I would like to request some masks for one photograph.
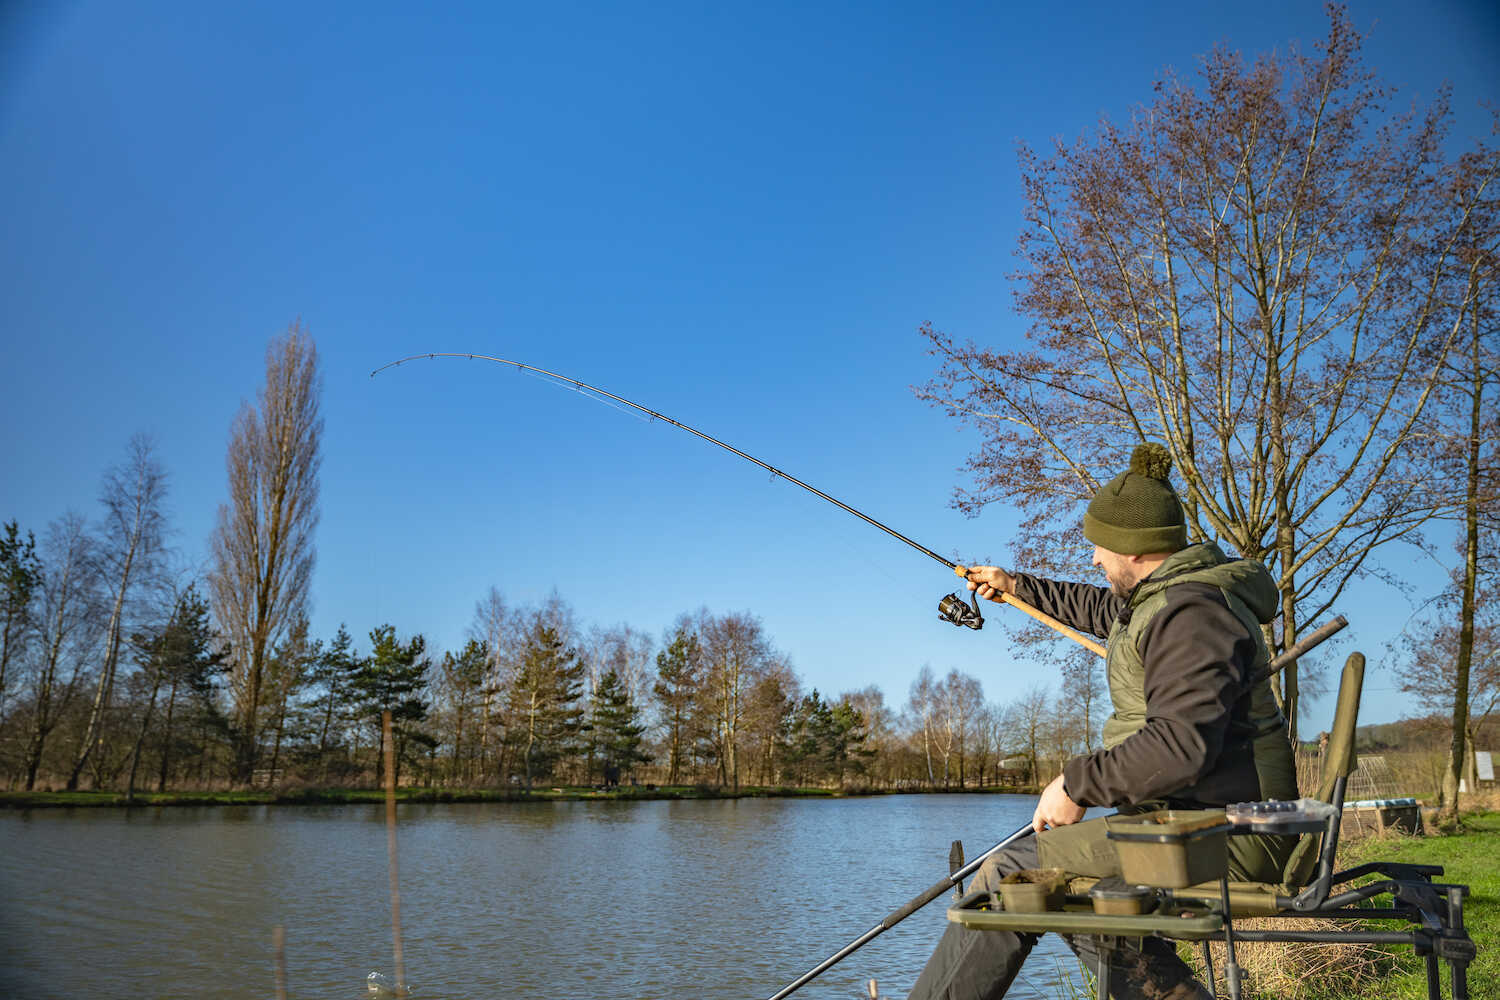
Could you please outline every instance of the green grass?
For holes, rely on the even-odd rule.
[[[1393,836],[1341,841],[1336,868],[1345,871],[1361,863],[1377,861],[1440,865],[1445,872],[1434,881],[1471,887],[1464,909],[1465,926],[1477,948],[1477,958],[1468,968],[1469,995],[1476,1000],[1500,1000],[1500,859],[1500,812],[1466,814],[1459,830],[1420,837]],[[1246,1000],[1426,1000],[1426,964],[1411,947],[1341,944],[1239,943],[1239,960],[1248,978]],[[1241,929],[1286,929],[1287,921],[1279,918],[1247,918],[1239,922]],[[1369,930],[1403,931],[1412,926],[1404,922],[1367,921]],[[1197,946],[1181,944],[1178,953],[1201,974]],[[1448,965],[1439,961],[1443,998],[1450,998]],[[1224,959],[1221,944],[1215,946],[1215,969],[1221,985]],[[1351,929],[1315,920],[1302,925],[1309,929]],[[1379,896],[1368,905],[1377,907],[1389,904],[1390,896]]]
[[[1478,950],[1477,958],[1468,968],[1468,981],[1472,998],[1500,998],[1500,812],[1465,815],[1459,832],[1448,835],[1358,841],[1339,853],[1345,866],[1365,861],[1381,860],[1442,865],[1446,871],[1439,882],[1469,885],[1470,894],[1464,908],[1465,925]],[[1380,986],[1380,996],[1392,1000],[1427,998],[1425,964],[1409,948],[1394,949],[1396,971]],[[1442,962],[1444,997],[1448,996],[1447,964]]]

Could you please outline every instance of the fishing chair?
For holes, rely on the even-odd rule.
[[[1238,994],[1233,944],[1237,941],[1408,944],[1425,959],[1429,1000],[1440,1000],[1439,960],[1448,962],[1453,1000],[1467,1000],[1466,970],[1476,950],[1463,925],[1463,903],[1469,887],[1433,882],[1444,870],[1439,866],[1376,861],[1336,873],[1334,866],[1347,781],[1355,766],[1354,743],[1365,665],[1363,654],[1350,654],[1342,673],[1335,715],[1314,799],[1332,805],[1321,831],[1304,833],[1284,867],[1282,885],[1212,881],[1172,892],[1173,897],[1216,903],[1225,914],[1226,976],[1232,994]],[[1240,917],[1268,917],[1286,921],[1284,927],[1249,930],[1232,929],[1232,919]],[[1295,928],[1298,921],[1310,918],[1362,924],[1348,929],[1308,931]],[[1412,926],[1404,930],[1373,930],[1363,924],[1372,921],[1400,921]],[[1203,956],[1211,983],[1213,968],[1207,939],[1202,940]],[[1381,896],[1391,897],[1387,905],[1368,905]]]
[[[1476,950],[1464,927],[1462,910],[1468,887],[1433,882],[1444,870],[1438,866],[1373,861],[1338,873],[1334,868],[1346,783],[1354,765],[1354,742],[1365,663],[1362,653],[1353,653],[1344,665],[1336,711],[1315,802],[1328,804],[1315,819],[1310,811],[1290,818],[1233,819],[1230,834],[1301,832],[1301,838],[1283,869],[1283,883],[1231,882],[1224,878],[1181,889],[1159,890],[1160,905],[1155,913],[1105,916],[1093,912],[1088,892],[1099,880],[1082,877],[1069,881],[1065,912],[1011,912],[993,909],[986,892],[971,892],[949,911],[949,919],[974,929],[1086,934],[1094,938],[1106,957],[1126,946],[1127,940],[1150,936],[1202,943],[1209,984],[1215,981],[1208,943],[1216,938],[1225,942],[1225,984],[1231,1000],[1240,1000],[1241,984],[1234,943],[1249,941],[1410,945],[1425,959],[1429,1000],[1440,1000],[1439,960],[1449,963],[1453,1000],[1468,1000],[1466,972]],[[1236,930],[1234,918],[1271,917],[1284,924],[1270,929]],[[1310,918],[1357,924],[1340,930],[1301,930],[1295,925]],[[1099,996],[1108,995],[1111,961],[1099,966]],[[1405,930],[1371,930],[1366,921],[1399,922],[1409,925]],[[1391,897],[1387,905],[1368,905],[1382,895]]]

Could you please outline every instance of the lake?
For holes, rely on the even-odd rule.
[[[862,798],[402,805],[398,838],[405,969],[417,998],[763,998],[769,996],[946,874],[949,842],[958,837],[975,856],[1030,819],[1034,798],[1002,795],[917,795]],[[0,814],[0,995],[30,998],[112,997],[274,998],[273,928],[284,926],[288,996],[359,999],[368,972],[393,973],[387,840],[383,806],[312,806],[38,810]],[[885,996],[904,998],[946,923],[941,899],[873,941],[794,995],[811,998],[863,998],[865,980],[876,977]],[[1076,963],[1061,941],[1049,935],[1034,952],[1011,997],[1057,996],[1060,976],[1076,976]]]

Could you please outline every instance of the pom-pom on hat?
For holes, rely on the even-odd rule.
[[[1084,518],[1084,535],[1101,548],[1120,554],[1142,554],[1177,551],[1187,545],[1185,519],[1180,501],[1167,479],[1172,467],[1172,456],[1162,444],[1147,442],[1137,446],[1132,454],[1129,469],[1102,487],[1088,505]]]

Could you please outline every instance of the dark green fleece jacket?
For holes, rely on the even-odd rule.
[[[1270,621],[1276,611],[1277,591],[1267,571],[1257,563],[1228,560],[1214,544],[1190,546],[1174,554],[1123,600],[1104,587],[1047,580],[1020,574],[1016,596],[1077,629],[1107,638],[1107,669],[1114,712],[1104,726],[1104,747],[1066,763],[1063,784],[1070,798],[1083,806],[1126,806],[1163,801],[1177,807],[1218,806],[1234,802],[1297,797],[1294,766],[1284,723],[1266,680],[1252,686],[1248,680],[1268,659],[1259,624]]]

